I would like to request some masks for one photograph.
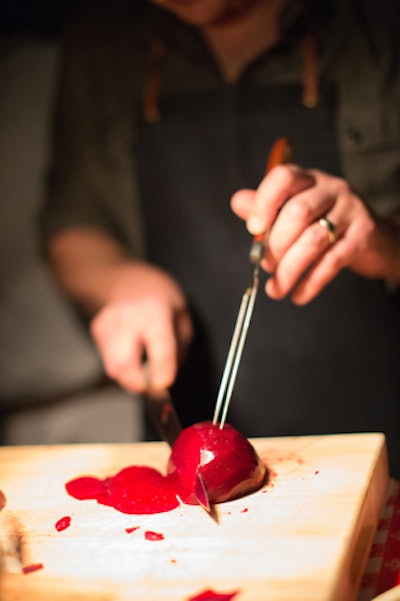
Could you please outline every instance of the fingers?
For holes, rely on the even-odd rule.
[[[293,301],[297,304],[304,304],[314,298],[337,274],[345,264],[345,257],[348,256],[347,244],[340,241],[332,244],[327,232],[316,220],[308,227],[287,251],[277,265],[276,270],[266,283],[266,293],[272,298],[278,300],[286,297],[289,293]]]
[[[331,251],[321,256],[321,258],[315,262],[302,278],[291,294],[291,298],[294,303],[298,305],[303,305],[314,299],[324,288],[329,282],[333,280],[336,276],[346,264],[346,257],[348,253],[346,250],[346,243],[340,240]]]
[[[147,359],[149,366],[149,376],[146,386],[156,389],[161,389],[169,387],[175,379],[177,371],[177,340],[174,325],[174,319],[173,314],[169,307],[159,303],[156,298],[154,301],[146,306],[146,311],[142,311],[142,316],[145,321],[145,329],[143,333],[143,345],[146,351]]]
[[[248,218],[252,210],[256,193],[257,192],[253,190],[243,189],[234,194],[231,199],[231,207],[233,211],[237,216],[246,221]]]
[[[252,198],[248,191],[242,191],[235,194],[232,200],[233,206],[235,211],[239,216],[244,215],[248,231],[254,235],[268,231],[274,222],[279,212],[288,199],[300,193],[313,185],[314,179],[312,175],[299,167],[291,164],[292,165],[280,165],[275,167],[271,171],[262,181]]]
[[[145,377],[142,363],[144,350],[146,350],[151,388],[165,388],[170,386],[176,377],[177,367],[177,342],[171,312],[155,298],[151,301],[147,300],[146,304],[139,307],[130,303],[110,305],[101,311],[92,321],[91,330],[103,361],[105,370],[108,375],[119,382],[121,386],[134,392],[143,392],[148,384]]]
[[[312,247],[307,252],[318,253],[326,248],[326,232],[320,231],[317,221],[320,216],[327,214],[334,201],[330,195],[321,196],[315,187],[301,192],[286,202],[279,213],[269,233],[264,268],[272,273],[285,255],[292,247],[298,247],[298,241],[303,245]],[[293,252],[293,257],[298,256]]]
[[[242,190],[232,197],[232,208],[238,216],[245,220],[251,234],[265,232],[266,251],[261,266],[271,274],[266,284],[266,292],[270,297],[279,300],[289,295],[296,304],[305,304],[317,296],[321,291],[345,266],[361,273],[373,272],[371,257],[373,253],[368,247],[375,236],[376,225],[362,202],[354,193],[345,180],[314,170],[305,171],[294,165],[283,165],[274,168],[263,180],[257,191]]]

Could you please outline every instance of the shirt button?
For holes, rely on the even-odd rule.
[[[364,138],[363,134],[361,130],[355,127],[348,127],[345,132],[345,138],[348,144],[352,146],[356,146],[362,143],[364,139]]]

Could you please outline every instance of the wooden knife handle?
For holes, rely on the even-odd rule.
[[[280,164],[284,164],[292,162],[293,158],[293,146],[286,138],[282,137],[277,139],[274,144],[270,152],[267,163],[265,174],[272,170],[271,169]]]
[[[269,173],[275,166],[292,162],[293,158],[293,146],[286,138],[282,137],[276,140],[269,154],[265,172],[265,175]],[[259,242],[263,241],[264,237],[264,233],[261,233],[253,236],[253,242]]]

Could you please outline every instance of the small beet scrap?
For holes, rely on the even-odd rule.
[[[31,564],[23,566],[22,570],[23,574],[29,574],[40,570],[44,568],[44,567],[43,563],[33,563],[35,564]]]
[[[162,533],[158,533],[153,531],[146,531],[144,535],[146,540],[155,541],[165,540],[163,539],[165,538],[164,535]]]
[[[134,527],[129,527],[125,528],[125,532],[128,534],[130,534],[134,532],[139,529],[140,529],[140,526],[132,526]]]
[[[55,527],[58,532],[60,532],[68,528],[71,524],[71,517],[69,516],[65,516],[61,518],[56,522]]]
[[[230,601],[239,594],[239,591],[236,591],[228,593],[219,593],[209,589],[191,597],[186,601]]]

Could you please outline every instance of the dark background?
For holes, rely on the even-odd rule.
[[[56,34],[60,32],[63,20],[69,8],[72,4],[74,0],[0,0],[0,35],[6,35],[10,33],[26,32]]]
[[[83,0],[0,0],[0,35],[5,35],[10,33],[25,32],[33,32],[53,34],[57,34],[60,32],[64,18],[70,8],[75,4],[79,5]],[[388,17],[398,23],[400,31],[400,0],[356,0],[361,7],[367,4],[375,5],[376,9],[380,12],[386,13]],[[317,3],[323,3],[327,0],[317,0]],[[131,0],[137,2],[140,0]]]

